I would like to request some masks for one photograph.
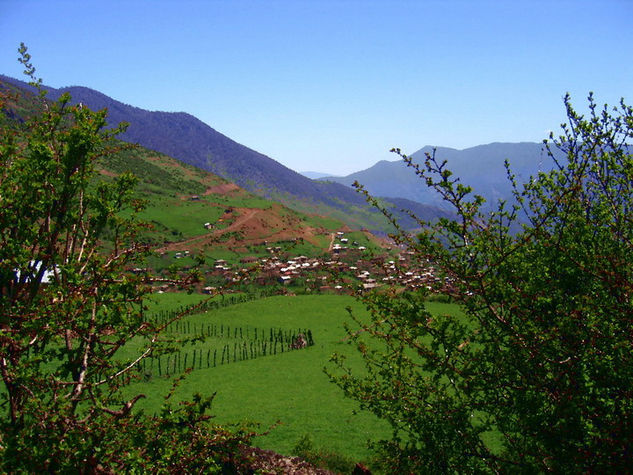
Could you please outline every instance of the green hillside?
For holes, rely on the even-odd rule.
[[[291,170],[272,159],[238,143],[223,135],[189,114],[181,113],[151,112],[119,102],[99,92],[83,87],[73,87],[60,89],[48,88],[50,97],[56,98],[65,93],[70,93],[72,103],[81,103],[95,110],[108,108],[108,120],[111,125],[126,121],[130,126],[118,137],[124,141],[140,144],[149,149],[160,151],[180,161],[214,173],[257,195],[276,201],[298,212],[330,216],[353,228],[365,228],[381,234],[392,232],[393,228],[385,217],[350,187],[336,183],[311,180]],[[398,218],[405,229],[413,229],[418,226],[403,209],[412,210],[419,216],[434,218],[446,216],[446,212],[437,207],[419,203],[388,198],[383,200],[385,207]],[[28,96],[28,85],[15,79],[0,75],[0,90],[9,89]],[[12,113],[16,117],[24,117],[26,110],[18,108]]]
[[[136,191],[145,206],[139,217],[149,225],[142,238],[155,249],[146,260],[146,266],[157,278],[167,278],[175,272],[187,271],[195,265],[198,271],[198,291],[208,286],[219,287],[231,282],[232,287],[247,291],[256,282],[267,285],[269,289],[280,286],[280,265],[267,271],[261,269],[267,261],[286,262],[299,256],[326,261],[331,259],[336,232],[344,231],[352,248],[343,256],[336,256],[351,263],[365,253],[373,255],[385,253],[385,244],[368,232],[354,231],[335,218],[317,214],[303,213],[251,193],[213,174],[183,163],[162,154],[138,146],[124,149],[116,155],[105,157],[97,165],[102,180],[110,180],[122,172],[131,172],[140,179]],[[315,267],[292,278],[289,290],[304,292],[307,286],[317,291],[322,286],[318,280],[327,274]],[[245,275],[239,283],[233,282],[237,273]]]
[[[337,220],[302,214],[273,201],[265,199],[244,190],[213,174],[182,163],[165,155],[139,147],[135,147],[105,158],[98,163],[101,177],[106,180],[123,172],[131,172],[140,179],[137,188],[138,197],[144,201],[145,207],[139,217],[153,226],[147,231],[146,239],[156,246],[163,259],[153,260],[154,265],[161,268],[171,264],[175,253],[185,251],[211,259],[221,258],[234,263],[246,255],[265,255],[265,247],[258,252],[254,249],[264,244],[281,243],[283,248],[291,252],[290,241],[298,237],[303,237],[302,253],[310,255],[320,255],[328,248],[321,235],[343,228],[343,223]]]

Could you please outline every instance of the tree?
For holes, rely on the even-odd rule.
[[[139,263],[149,250],[138,240],[140,225],[135,213],[141,208],[133,193],[136,178],[125,173],[109,181],[99,180],[95,171],[95,160],[116,153],[123,146],[114,139],[124,126],[106,130],[106,111],[93,112],[80,104],[72,107],[67,93],[55,102],[47,102],[25,46],[20,47],[21,60],[39,93],[33,100],[40,108],[23,126],[5,120],[0,144],[0,373],[2,380],[0,403],[7,416],[0,418],[0,468],[3,472],[112,471],[214,471],[238,462],[240,445],[249,439],[246,431],[233,432],[210,424],[208,412],[212,399],[196,396],[193,401],[174,407],[167,400],[162,414],[150,417],[133,409],[143,394],[130,394],[129,383],[139,378],[142,359],[170,350],[160,338],[162,327],[144,319],[142,298],[149,290],[142,278],[129,271]],[[128,346],[133,339],[142,349],[133,354]]]
[[[332,379],[364,408],[391,422],[393,438],[376,445],[383,464],[395,473],[486,472],[628,472],[633,463],[633,200],[633,158],[628,144],[633,133],[633,109],[622,101],[618,108],[598,107],[590,94],[588,116],[579,115],[565,97],[568,124],[563,124],[561,136],[543,141],[554,166],[551,172],[539,174],[520,187],[505,162],[514,191],[512,200],[500,203],[489,215],[481,211],[484,200],[459,181],[432,152],[421,165],[395,149],[428,186],[432,187],[454,208],[457,218],[433,223],[419,221],[423,230],[415,239],[400,231],[395,237],[414,251],[419,261],[434,267],[439,278],[453,283],[453,299],[462,309],[452,315],[432,316],[425,308],[425,294],[409,292],[379,292],[363,297],[372,317],[368,320],[354,317],[360,328],[348,331],[366,362],[367,374],[353,374],[341,356],[334,356],[335,366],[329,370]]]

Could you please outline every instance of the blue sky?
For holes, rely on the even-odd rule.
[[[21,41],[27,43],[39,76],[52,87],[79,85],[94,88],[120,101],[146,109],[189,112],[222,133],[298,171],[314,170],[344,175],[368,167],[380,160],[397,158],[387,150],[397,146],[410,153],[426,145],[462,148],[493,142],[540,141],[564,120],[563,96],[568,90],[581,110],[588,92],[593,90],[599,102],[615,103],[622,97],[633,103],[633,0],[567,1],[357,1],[353,0],[233,1],[111,1],[0,0],[0,72],[17,78],[22,75],[16,51]]]

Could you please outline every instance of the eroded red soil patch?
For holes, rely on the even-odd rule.
[[[233,219],[232,223],[224,229],[211,230],[203,234],[175,243],[171,243],[159,249],[158,252],[193,250],[197,250],[210,245],[221,243],[225,246],[239,248],[249,245],[261,244],[265,241],[271,243],[299,238],[318,246],[318,241],[315,237],[321,230],[306,226],[302,221],[291,215],[283,216],[275,206],[268,209],[236,208],[224,219]],[[236,233],[227,238],[223,236],[230,233]]]
[[[240,190],[239,186],[233,183],[226,183],[207,188],[203,194],[206,196],[212,194],[225,194],[230,192]]]

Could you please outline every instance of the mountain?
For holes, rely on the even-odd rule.
[[[122,103],[94,90],[85,87],[73,86],[56,89],[47,87],[49,92],[48,97],[54,100],[66,92],[70,93],[73,103],[82,103],[95,110],[108,108],[108,118],[110,125],[128,121],[130,127],[118,137],[125,141],[139,144],[149,149],[160,152],[197,167],[217,174],[250,191],[270,197],[287,194],[299,199],[321,203],[337,207],[341,200],[352,204],[364,204],[363,199],[352,190],[338,185],[319,183],[291,170],[272,159],[232,140],[193,116],[183,112],[172,112],[150,111]],[[23,87],[29,87],[20,81],[3,76],[4,80]]]
[[[303,171],[298,173],[308,178],[313,179],[317,179],[330,176],[330,174],[320,172],[310,171]]]
[[[520,183],[528,179],[530,175],[551,169],[553,163],[540,143],[524,142],[520,143],[493,143],[460,150],[451,148],[426,146],[411,155],[415,163],[423,164],[427,154],[432,154],[435,148],[435,156],[439,162],[446,160],[448,169],[465,184],[473,187],[475,192],[485,197],[489,203],[494,203],[498,200],[510,197],[511,188],[504,165],[504,160],[508,158],[512,171]],[[431,205],[442,206],[442,200],[433,190],[428,188],[412,169],[401,160],[395,161],[387,161],[383,160],[368,169],[351,174],[345,177],[326,177],[321,180],[343,184],[349,186],[357,180],[372,194],[389,198],[399,197]]]
[[[322,220],[296,212],[276,202],[259,197],[216,175],[141,146],[133,147],[122,147],[118,152],[99,158],[95,165],[101,180],[109,180],[124,172],[132,172],[139,180],[136,190],[139,197],[144,200],[146,207],[140,216],[155,227],[145,238],[158,246],[169,247],[178,247],[184,239],[191,247],[207,244],[214,238],[224,237],[219,243],[214,243],[214,249],[235,250],[247,252],[245,248],[266,241],[272,243],[298,238],[313,244],[313,252],[323,252],[321,233],[342,229],[344,224],[335,220]],[[8,93],[6,103],[0,114],[0,124],[4,127],[23,128],[25,119],[41,110],[42,105],[37,96],[16,87],[11,87],[0,81],[0,93]],[[213,223],[212,229],[205,229],[206,222]],[[234,234],[239,234],[239,239],[235,239]],[[258,225],[262,220],[266,226]],[[327,226],[316,224],[325,222]]]
[[[101,157],[95,162],[96,181],[110,181],[124,172],[131,172],[137,177],[136,196],[144,202],[144,208],[138,215],[147,224],[141,233],[141,241],[152,244],[156,252],[147,257],[147,265],[159,273],[175,265],[181,268],[192,265],[194,255],[207,259],[202,271],[213,273],[217,270],[215,263],[219,258],[233,266],[241,265],[243,260],[264,259],[270,257],[273,248],[277,257],[302,255],[314,257],[321,256],[330,248],[333,237],[337,231],[344,231],[368,249],[380,250],[384,243],[368,233],[350,232],[342,221],[297,212],[279,203],[260,197],[216,175],[157,152],[139,146],[129,147],[117,147],[117,152]],[[25,129],[24,120],[42,110],[42,103],[36,95],[5,84],[0,81],[0,93],[8,98],[0,112],[0,123],[3,127],[21,132]]]
[[[362,196],[349,187],[340,184],[315,181],[291,170],[272,159],[232,140],[189,114],[181,112],[171,112],[149,111],[117,101],[97,91],[84,87],[75,86],[57,89],[46,87],[49,99],[56,99],[65,92],[71,93],[72,103],[81,103],[95,110],[107,108],[109,124],[129,123],[129,127],[119,138],[167,155],[206,171],[210,171],[254,193],[281,202],[297,211],[331,216],[342,221],[355,228],[365,228],[383,233],[391,231],[391,227],[382,214],[368,205]],[[23,82],[0,74],[0,84],[9,85],[28,91],[34,88]],[[406,222],[410,222],[398,206],[392,203],[384,203]],[[427,214],[439,216],[444,213],[432,205],[423,209]]]

